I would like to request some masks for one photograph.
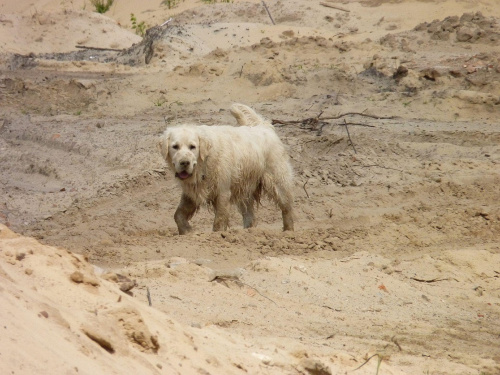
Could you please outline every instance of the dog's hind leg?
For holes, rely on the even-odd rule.
[[[193,200],[187,196],[183,194],[181,200],[177,209],[174,215],[175,221],[178,227],[179,234],[182,235],[187,233],[192,230],[191,224],[190,226],[189,221],[197,210],[197,206]]]
[[[284,231],[294,231],[293,195],[292,192],[292,176],[291,167],[285,166],[286,173],[269,173],[264,176],[264,189],[269,198],[275,202],[278,205],[282,212],[283,226]]]
[[[281,195],[280,193],[278,200],[278,204],[282,212],[283,226],[283,231],[294,231],[294,223],[293,204],[292,206],[293,200],[291,194],[285,194]]]
[[[243,202],[239,202],[238,205],[239,210],[242,215],[243,219],[243,226],[244,228],[248,228],[256,226],[256,222],[254,214],[254,201],[253,197]]]

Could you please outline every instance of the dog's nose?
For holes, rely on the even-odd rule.
[[[190,165],[190,161],[181,161],[180,164],[182,167],[188,167]]]

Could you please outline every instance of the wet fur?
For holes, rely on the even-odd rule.
[[[212,205],[215,212],[213,231],[226,230],[229,224],[229,207],[232,203],[237,205],[243,217],[244,228],[255,226],[254,206],[259,202],[262,194],[268,196],[283,212],[283,230],[293,230],[293,198],[292,194],[293,180],[293,173],[286,150],[271,124],[263,119],[250,108],[241,104],[234,104],[231,108],[231,112],[238,122],[239,127],[229,126],[183,125],[169,127],[164,133],[160,142],[160,150],[172,170],[178,174],[183,172],[183,164],[196,165],[189,170],[191,176],[183,180],[179,180],[183,191],[180,204],[174,216],[180,234],[184,234],[192,230],[189,221],[200,206],[206,204]],[[179,149],[172,149],[175,144]]]

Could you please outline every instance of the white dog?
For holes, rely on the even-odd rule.
[[[230,204],[236,204],[243,217],[243,226],[247,228],[255,226],[254,205],[260,201],[261,194],[264,193],[279,206],[282,212],[283,222],[283,230],[294,230],[292,183],[293,172],[284,147],[271,124],[263,119],[250,108],[242,104],[234,104],[231,108],[231,112],[241,127],[226,126],[184,125],[169,127],[163,134],[159,144],[162,155],[180,182],[183,191],[180,203],[174,216],[180,234],[184,234],[192,230],[189,221],[200,206],[206,204],[213,206],[215,213],[213,231],[227,230],[229,222],[229,212]]]

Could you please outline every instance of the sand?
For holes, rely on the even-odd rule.
[[[500,4],[495,0],[418,1],[351,0],[337,1],[266,0],[274,25],[260,0],[210,4],[192,0],[172,2],[117,0],[105,14],[97,14],[89,1],[5,1],[0,6],[0,316],[0,374],[377,374],[416,374],[500,374],[500,133],[498,123],[500,99]],[[156,148],[158,137],[169,124],[236,124],[228,110],[232,102],[245,102],[274,123],[289,152],[295,172],[296,231],[282,233],[280,212],[267,200],[258,208],[258,227],[244,231],[237,211],[232,212],[230,230],[211,233],[213,213],[203,207],[193,219],[194,233],[178,237],[173,216],[181,190]],[[132,13],[140,27],[133,30]]]

